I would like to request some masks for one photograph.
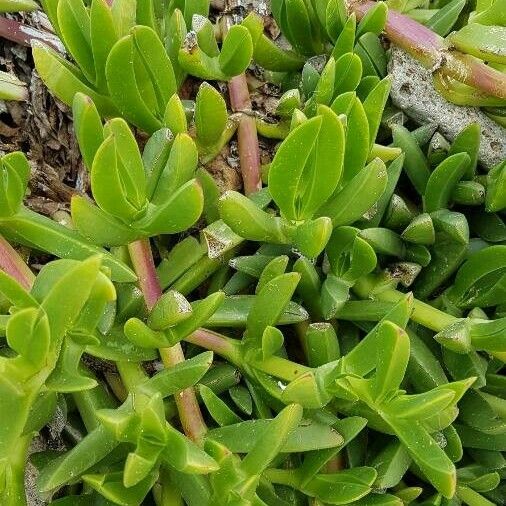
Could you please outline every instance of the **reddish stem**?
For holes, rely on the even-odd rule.
[[[185,338],[186,341],[199,346],[216,353],[237,365],[237,351],[236,347],[231,340],[222,335],[206,329],[200,328],[189,336]]]
[[[27,290],[30,290],[35,279],[35,276],[14,248],[0,235],[0,269],[13,278]]]
[[[15,43],[25,46],[30,47],[33,41],[39,41],[51,47],[59,52],[64,52],[64,48],[59,40],[55,35],[48,32],[39,30],[30,26],[27,26],[15,20],[2,17],[0,17],[0,36]]]
[[[234,112],[243,112],[241,119],[240,117],[237,133],[240,163],[244,189],[246,195],[256,192],[262,187],[261,178],[260,159],[260,155],[256,125],[255,118],[251,116],[252,106],[246,77],[244,73],[231,79],[228,84],[231,107]]]
[[[149,239],[142,239],[129,244],[129,250],[133,266],[139,281],[139,285],[144,296],[147,308],[151,310],[162,295],[162,291],[153,258]],[[207,430],[194,390],[191,386],[175,395],[175,400],[182,426],[185,433],[194,441],[201,441]],[[159,350],[162,361],[167,368],[171,367],[185,360],[180,343],[170,348],[163,348]]]
[[[130,243],[128,247],[131,259],[138,278],[139,285],[143,294],[147,308],[150,312],[162,294],[162,291],[157,274],[153,258],[150,244],[148,239],[143,239]]]
[[[385,34],[391,42],[397,45],[419,61],[427,68],[440,71],[454,79],[479,89],[487,94],[506,99],[506,75],[488,66],[479,60],[470,56],[455,50],[450,51],[444,39],[420,23],[394,10],[389,10],[385,30]],[[350,10],[355,13],[358,19],[362,19],[365,15],[376,3],[368,0],[364,1],[351,2]]]

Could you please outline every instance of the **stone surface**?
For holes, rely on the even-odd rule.
[[[482,138],[479,155],[480,162],[488,170],[506,158],[506,129],[497,124],[482,112],[479,108],[459,106],[446,101],[433,87],[431,72],[419,64],[416,60],[399,48],[392,47],[388,70],[392,80],[391,98],[395,106],[402,109],[406,114],[419,123],[436,123],[440,132],[449,140],[453,140],[464,127],[473,122],[477,122],[481,125],[482,133]]]

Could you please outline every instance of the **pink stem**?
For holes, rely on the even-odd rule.
[[[138,278],[139,285],[143,294],[148,309],[150,312],[162,294],[162,291],[155,267],[150,244],[148,239],[143,239],[130,243],[128,247],[131,259]]]
[[[234,112],[242,112],[243,114],[239,122],[237,134],[238,139],[240,163],[244,189],[246,195],[256,192],[262,187],[261,179],[260,160],[260,155],[256,125],[255,119],[250,115],[252,107],[247,81],[245,74],[243,73],[231,79],[228,84],[231,107]]]
[[[142,239],[129,244],[130,257],[139,281],[139,285],[144,296],[147,308],[151,310],[162,295],[162,291],[153,258],[149,239]],[[174,396],[179,415],[184,432],[195,441],[201,441],[207,430],[194,390],[192,387],[183,390]],[[170,348],[163,348],[159,350],[162,361],[166,367],[171,367],[185,360],[180,343]]]
[[[441,71],[450,77],[480,90],[490,95],[506,99],[506,75],[488,66],[479,60],[470,56],[455,50],[450,51],[444,39],[420,23],[394,10],[389,10],[385,30],[385,34],[391,42],[403,49],[423,64],[427,68]],[[355,13],[359,21],[376,3],[369,0],[363,1],[359,0],[351,3],[350,10]]]
[[[206,329],[200,328],[184,339],[186,341],[216,353],[237,365],[237,349],[232,340],[222,335]]]
[[[15,43],[25,46],[30,47],[33,41],[39,41],[51,47],[59,52],[62,52],[63,48],[58,38],[54,35],[48,32],[42,31],[32,27],[23,24],[15,20],[2,17],[0,17],[0,36]]]
[[[21,285],[27,290],[30,290],[36,277],[16,251],[4,238],[0,236],[0,269],[17,281]]]

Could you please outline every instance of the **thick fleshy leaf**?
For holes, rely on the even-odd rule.
[[[157,130],[162,126],[161,122],[146,104],[139,88],[134,67],[134,59],[140,57],[137,53],[133,35],[127,35],[118,41],[113,47],[107,59],[106,68],[106,75],[108,87],[112,100],[120,112],[123,117],[146,131],[151,133]],[[162,44],[155,34],[153,35],[156,40],[155,48]],[[162,45],[161,50],[167,59]],[[141,27],[146,30],[151,30],[146,27]]]
[[[134,223],[134,227],[151,235],[166,234],[172,234],[185,231],[197,222],[203,210],[203,195],[202,190],[196,179],[192,179],[178,189],[169,200],[164,203],[157,206],[149,204],[146,214],[139,220]]]
[[[240,25],[235,25],[230,28],[223,41],[219,58],[219,63],[222,71],[228,76],[236,76],[244,72],[250,63],[253,52],[253,44],[251,36],[247,28]]]
[[[52,254],[61,258],[70,258],[78,260],[83,260],[93,255],[101,255],[103,259],[103,264],[111,269],[111,276],[114,281],[125,282],[132,282],[136,280],[136,276],[130,268],[120,260],[107,251],[91,244],[75,231],[68,228],[48,218],[23,208],[18,214],[10,218],[0,219],[0,231],[7,237],[18,243],[27,245]]]
[[[331,217],[334,227],[342,225],[349,225],[356,221],[373,206],[382,194],[385,189],[387,182],[387,174],[384,163],[380,159],[376,158],[365,167],[357,174],[340,190],[336,193],[318,210],[317,215]]]
[[[196,97],[195,108],[195,124],[197,132],[197,139],[200,144],[205,147],[211,146],[217,142],[221,136],[225,128],[228,118],[228,116],[225,102],[218,91],[208,83],[204,82],[200,87]]]
[[[311,218],[316,210],[332,195],[339,181],[342,168],[344,134],[342,125],[337,116],[329,109],[322,106],[319,110],[320,115],[304,123],[292,131],[277,151],[269,172],[269,188],[271,195],[285,217],[292,220],[298,220]]]
[[[110,98],[96,92],[86,80],[78,68],[68,62],[53,50],[42,44],[34,42],[32,51],[37,71],[44,82],[54,95],[71,107],[75,94],[79,92],[90,97],[93,101],[102,115],[107,116],[115,116],[119,113]]]
[[[251,310],[248,315],[247,326],[248,338],[256,341],[260,340],[264,331],[267,326],[275,325],[286,306],[291,299],[300,278],[299,273],[286,273],[275,278],[266,284],[255,297]]]
[[[465,153],[458,153],[447,158],[436,167],[429,177],[424,194],[424,207],[426,212],[432,212],[441,209],[447,208],[451,195],[457,184],[463,176],[470,163],[470,157]]]
[[[71,205],[72,217],[74,225],[81,235],[92,243],[101,246],[122,246],[127,244],[140,238],[141,234],[132,228],[125,225],[122,221],[107,213],[94,204],[86,197],[76,195],[72,198]]]
[[[138,195],[135,180],[119,158],[119,149],[120,144],[116,140],[116,135],[112,134],[104,141],[98,150],[94,159],[91,174],[91,183],[93,195],[100,208],[105,212],[123,220],[129,223],[137,216],[142,209],[143,205],[137,197]],[[135,189],[133,193],[128,192],[130,188]],[[142,179],[144,179],[144,174],[142,171]]]
[[[89,171],[90,170],[96,153],[104,139],[102,123],[96,107],[91,98],[81,93],[76,93],[72,107],[74,123],[74,128],[84,162]]]

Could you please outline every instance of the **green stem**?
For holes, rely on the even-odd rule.
[[[448,326],[459,320],[457,318],[427,304],[415,298],[413,301],[413,312],[411,316],[412,320],[438,333]],[[398,302],[406,295],[396,290],[387,290],[376,295],[377,299],[387,302]]]
[[[284,380],[289,382],[292,381],[301,375],[312,370],[312,369],[308,367],[274,355],[262,360],[256,360],[251,363],[253,367],[263,372]]]
[[[200,329],[184,339],[186,341],[216,353],[235,365],[243,371],[249,366],[278,378],[288,381],[292,381],[302,374],[311,370],[311,368],[296,363],[281,357],[274,356],[261,360],[245,360],[241,352],[241,343],[215,332],[210,331],[206,329]]]
[[[200,259],[177,280],[170,288],[179,292],[184,295],[186,295],[190,293],[199,286],[228,261],[231,256],[231,252],[227,252],[227,254],[219,258],[210,258],[206,255]]]
[[[129,392],[134,392],[140,383],[144,382],[147,378],[147,375],[138,362],[119,361],[116,364],[120,375],[124,385]]]
[[[353,287],[353,291],[362,299],[371,299],[386,302],[396,303],[406,297],[406,294],[394,289],[390,288],[387,280],[382,279],[378,282],[373,276],[369,275],[358,280]],[[413,311],[411,318],[414,322],[418,323],[438,333],[448,326],[456,322],[458,318],[448,314],[430,305],[413,297]]]
[[[28,451],[32,438],[32,434],[22,436],[17,439],[15,451],[11,453],[7,464],[8,468],[6,472],[6,477],[8,482],[3,497],[3,506],[23,506],[27,504],[24,480],[26,463],[28,458]]]

